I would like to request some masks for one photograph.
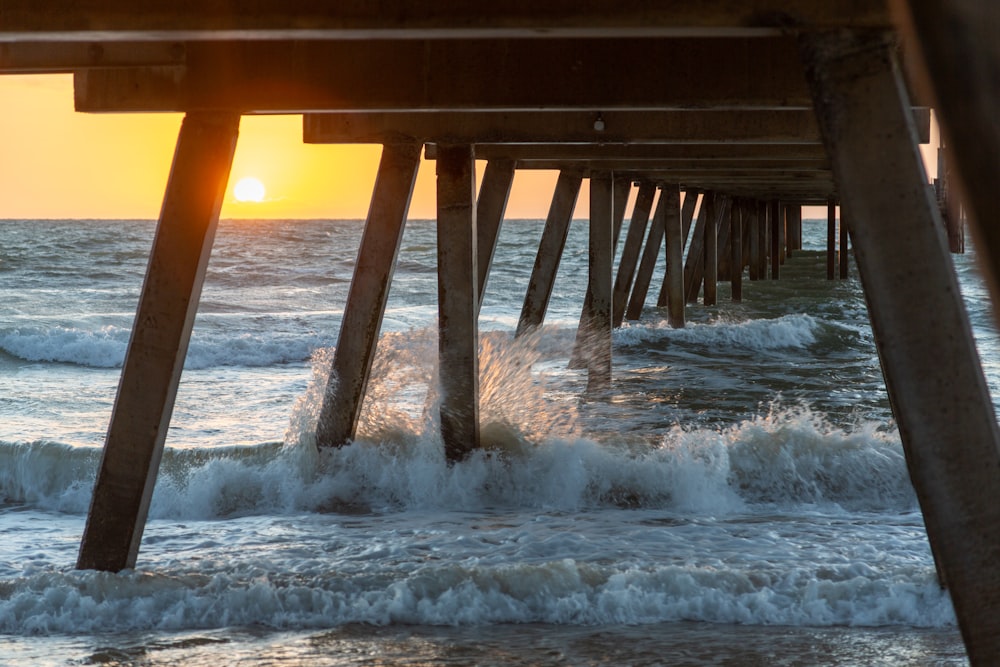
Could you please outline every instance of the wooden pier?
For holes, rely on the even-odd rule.
[[[354,437],[420,157],[434,159],[437,172],[441,427],[445,455],[456,463],[479,446],[478,312],[515,170],[554,169],[560,173],[517,330],[521,336],[541,327],[582,180],[590,183],[590,250],[575,361],[588,369],[588,390],[598,396],[612,385],[611,328],[640,317],[656,290],[673,326],[684,327],[686,302],[716,303],[718,280],[728,280],[733,300],[742,299],[742,280],[779,279],[783,258],[801,249],[802,205],[827,206],[827,278],[847,278],[849,242],[863,286],[889,394],[937,565],[949,588],[970,658],[975,665],[1000,662],[1000,559],[1000,435],[949,255],[948,235],[916,146],[929,136],[929,105],[935,108],[949,148],[949,180],[959,183],[994,304],[1000,296],[1000,232],[994,182],[1000,174],[1000,132],[997,128],[1000,8],[970,0],[708,0],[556,0],[543,4],[506,0],[485,4],[408,0],[394,3],[252,0],[234,12],[232,2],[209,0],[178,10],[174,2],[47,3],[7,0],[0,5],[0,73],[73,72],[77,111],[99,113],[169,111],[185,113],[77,564],[113,572],[135,565],[242,114],[301,114],[306,143],[378,143],[384,147],[317,432],[320,446],[344,446]],[[613,264],[631,187],[638,187],[617,272]],[[668,266],[661,286],[651,285],[652,266],[663,252]],[[488,161],[480,192],[475,192],[476,159]]]

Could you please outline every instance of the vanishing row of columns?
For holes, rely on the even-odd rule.
[[[921,167],[909,104],[890,43],[882,34],[802,34],[800,50],[846,218],[850,219],[854,252],[893,409],[936,562],[948,586],[971,659],[984,664],[1000,654],[1000,615],[995,614],[994,601],[1000,597],[1000,568],[994,555],[1000,542],[1000,435],[938,214]],[[81,546],[78,567],[117,571],[135,564],[238,132],[239,115],[233,111],[188,113],[182,126]],[[470,145],[441,146],[437,163],[442,432],[449,459],[458,459],[478,442],[477,319],[480,286],[479,265],[488,251],[477,242],[477,201],[474,190],[474,151]],[[605,383],[610,370],[610,330],[613,314],[612,250],[615,182],[609,174],[591,175],[591,297],[582,319],[591,383]],[[417,147],[387,147],[375,191],[395,194],[374,197],[357,270],[376,276],[368,283],[388,286],[394,254],[419,155]],[[377,333],[385,292],[375,288],[345,314],[345,325]],[[340,380],[367,375],[338,365],[326,398],[338,405],[338,392],[363,393],[363,389]],[[356,419],[350,416],[322,422],[318,437],[341,441]],[[668,242],[677,240],[675,194],[671,187],[661,219]],[[746,206],[736,202],[740,237],[747,237],[751,258],[765,240],[745,228]],[[772,275],[780,268],[782,225],[777,225],[770,239]],[[734,201],[722,196],[711,198],[715,221],[733,209]],[[676,272],[668,275],[668,294],[693,283],[681,283]],[[710,247],[720,227],[703,213]],[[706,255],[705,271],[718,270],[717,257]],[[669,259],[676,267],[678,242]]]

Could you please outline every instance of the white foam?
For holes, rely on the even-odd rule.
[[[770,319],[758,319],[734,322],[723,320],[710,323],[689,323],[684,328],[676,329],[670,327],[668,321],[662,320],[652,325],[642,324],[627,325],[615,331],[615,341],[623,344],[636,345],[661,340],[723,348],[739,348],[758,351],[793,349],[801,349],[815,343],[820,324],[815,318],[804,314],[793,314]]]

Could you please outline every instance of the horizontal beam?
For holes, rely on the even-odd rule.
[[[446,112],[411,114],[389,113],[345,113],[307,114],[304,119],[304,140],[308,143],[381,143],[465,141],[478,144],[531,143],[599,143],[603,144],[668,143],[788,143],[821,144],[814,113],[809,110],[720,110],[594,111]]]
[[[100,39],[104,40],[211,39],[345,39],[567,37],[718,36],[774,34],[792,29],[885,28],[890,24],[885,2],[876,0],[702,0],[696,3],[685,0],[547,0],[541,3],[528,0],[493,0],[487,4],[459,0],[400,0],[374,3],[369,0],[339,0],[334,3],[311,0],[205,0],[57,0],[41,3],[36,0],[5,0],[0,6],[0,41]]]
[[[752,39],[657,39],[437,40],[334,42],[199,42],[187,44],[186,67],[90,70],[76,74],[76,107],[83,112],[123,112],[233,110],[245,113],[291,113],[317,111],[576,110],[722,108],[813,108],[793,38],[780,37]]]
[[[659,160],[722,161],[732,162],[768,160],[774,162],[789,160],[824,160],[827,156],[825,148],[820,144],[747,144],[725,143],[693,144],[476,144],[476,159],[505,159],[522,160],[545,159],[601,159],[610,158],[644,160],[654,159]],[[435,160],[436,144],[426,144],[424,157]]]
[[[120,42],[116,41],[94,42],[0,42],[0,73],[16,74],[39,73],[67,73],[81,69],[99,67],[157,66],[183,64],[185,59],[185,46],[179,42]]]
[[[494,144],[619,144],[637,150],[636,144],[725,144],[727,148],[736,144],[821,144],[812,109],[742,110],[709,110],[604,111],[521,111],[503,112],[459,111],[428,113],[335,113],[307,114],[304,118],[304,142],[309,143],[457,143]],[[923,144],[930,141],[930,109],[914,108],[914,119]]]
[[[521,159],[516,161],[516,169],[559,170],[570,168],[584,169],[590,171],[623,171],[637,170],[682,171],[686,173],[725,174],[741,174],[766,176],[771,173],[787,174],[792,172],[804,174],[814,172],[831,173],[828,159],[810,160],[720,160],[660,159],[631,159],[608,157],[610,158],[588,159],[583,158]]]

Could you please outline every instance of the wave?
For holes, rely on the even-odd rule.
[[[131,332],[128,328],[109,325],[93,330],[70,327],[32,328],[20,328],[0,334],[0,351],[18,359],[31,362],[65,363],[94,368],[120,368],[123,363]],[[315,333],[302,333],[232,334],[211,337],[194,332],[189,348],[184,368],[201,369],[224,366],[262,367],[307,361],[315,349],[329,341]]]
[[[560,560],[506,564],[432,564],[388,578],[311,570],[298,575],[265,569],[272,563],[237,564],[213,573],[128,572],[117,575],[91,572],[45,572],[6,583],[0,591],[0,633],[15,634],[87,633],[152,629],[166,631],[244,626],[284,628],[327,628],[348,623],[442,625],[480,625],[506,623],[543,623],[569,625],[641,624],[680,621],[821,627],[834,625],[944,627],[955,625],[950,601],[929,572],[913,570],[905,580],[893,580],[862,564],[831,566],[819,574],[808,568],[780,572],[677,565],[639,567]]]
[[[684,328],[673,329],[665,319],[653,325],[628,325],[616,331],[615,342],[628,345],[642,345],[652,342],[664,341],[700,345],[723,349],[736,348],[755,351],[802,349],[816,342],[822,324],[816,319],[806,314],[793,314],[770,319],[756,319],[736,322],[723,320],[710,323],[688,323]]]
[[[724,429],[675,429],[652,443],[630,438],[600,442],[586,438],[530,440],[497,420],[483,427],[484,448],[456,466],[447,464],[439,438],[431,433],[381,431],[377,440],[362,435],[350,446],[317,450],[312,432],[303,431],[283,443],[204,449],[166,449],[150,511],[153,518],[198,519],[274,513],[440,509],[538,508],[571,511],[599,508],[657,508],[716,515],[763,506],[790,507],[824,505],[862,511],[909,510],[916,506],[898,437],[867,423],[850,432],[836,429],[805,409],[783,410]],[[27,443],[0,442],[0,496],[7,501],[70,513],[86,513],[99,455],[98,449],[42,441]]]

